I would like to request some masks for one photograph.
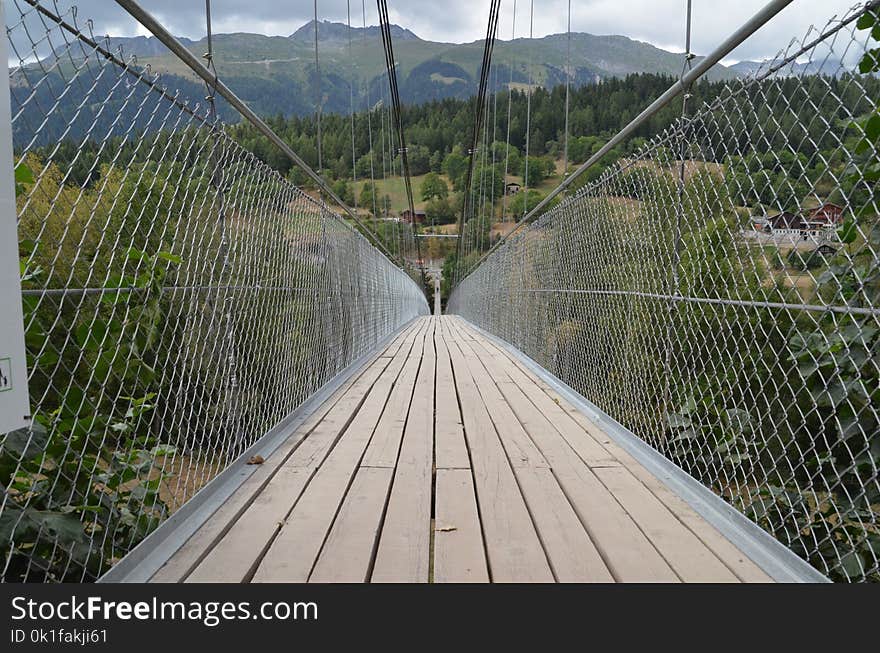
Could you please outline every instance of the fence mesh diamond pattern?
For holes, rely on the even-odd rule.
[[[449,309],[519,348],[745,514],[834,581],[880,581],[880,227],[878,201],[880,119],[876,53],[870,33],[877,23],[868,5],[809,33],[747,79],[730,81],[714,100],[695,108],[633,156],[621,160],[516,233],[477,265],[482,252],[474,247],[463,254],[472,269],[452,294]]]
[[[232,140],[207,103],[191,104],[161,84],[161,80],[79,24],[74,9],[61,10],[55,2],[6,2],[9,56],[19,64],[10,70],[22,282],[33,427],[0,436],[2,579],[9,581],[94,580],[239,455],[335,375],[404,324],[429,309],[419,286],[326,205],[299,190]],[[205,97],[206,90],[193,84],[189,97]]]

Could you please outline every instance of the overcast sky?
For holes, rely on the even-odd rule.
[[[675,51],[683,51],[686,0],[572,0],[571,30],[600,34],[620,34]],[[392,21],[429,40],[451,42],[467,42],[481,39],[485,34],[489,0],[388,0]],[[211,0],[215,32],[245,31],[273,35],[289,35],[313,16],[313,0]],[[726,60],[759,59],[774,55],[794,37],[802,37],[811,24],[822,27],[832,15],[846,13],[856,0],[796,0],[770,24],[765,26]],[[764,5],[768,0],[693,0],[693,51],[704,55]],[[200,39],[205,33],[204,0],[141,0],[142,6],[155,15],[175,34]],[[146,33],[112,0],[57,0],[60,6],[79,5],[78,19],[93,18],[96,33],[126,36]],[[568,0],[534,0],[534,36],[565,32]],[[318,0],[318,18],[346,22],[347,4],[344,0]],[[500,39],[509,40],[513,32],[514,0],[503,0],[499,31]],[[530,0],[516,0],[516,36],[529,36]],[[362,0],[351,0],[352,24],[363,25]],[[368,0],[365,4],[367,25],[377,24],[376,4]],[[16,12],[13,5],[7,12]]]

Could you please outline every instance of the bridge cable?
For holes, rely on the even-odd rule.
[[[500,11],[500,0],[492,0],[491,2],[482,62],[480,79],[477,97],[475,101],[475,116],[469,153],[469,158],[461,210],[458,223],[458,242],[456,262],[456,283],[461,274],[461,265],[464,252],[465,220],[472,212],[472,192],[473,174],[478,141],[480,136],[483,118],[484,101],[488,79],[488,74],[497,31],[498,19]]]
[[[229,422],[227,428],[232,435],[231,444],[233,455],[237,455],[242,436],[237,423],[237,382],[235,352],[234,320],[231,309],[231,297],[224,293],[221,310],[224,332],[225,365],[223,405],[229,409],[224,411],[224,418]],[[224,148],[224,141],[219,137],[221,132],[216,129],[212,132],[216,137],[211,152],[212,173],[210,182],[215,191],[218,208],[218,222],[220,234],[219,251],[220,278],[222,279],[230,267],[229,246],[226,215],[226,200],[224,189],[223,153],[217,150]],[[205,0],[206,33],[207,49],[203,56],[213,77],[211,82],[205,82],[207,94],[208,119],[216,128],[220,122],[216,104],[217,87],[219,80],[214,58],[211,9],[211,0]],[[212,310],[212,322],[216,311],[216,304]]]
[[[488,136],[489,132],[488,125],[488,120],[483,120],[483,144],[481,156],[481,166],[480,195],[481,209],[480,213],[481,217],[477,234],[477,247],[483,247],[483,233],[484,223],[488,223],[488,230],[491,231],[491,217],[487,212],[487,198],[488,190],[487,185],[489,173],[487,169],[488,150],[489,146]],[[484,111],[485,115],[489,115],[490,99],[488,92],[485,99],[485,106]],[[488,241],[484,244],[488,247]]]
[[[507,179],[509,172],[510,129],[512,114],[512,100],[513,94],[512,90],[513,80],[513,44],[515,40],[516,14],[516,0],[514,0],[513,9],[510,56],[509,65],[509,81],[507,89],[507,97],[508,101],[507,112],[506,139],[504,179],[504,191],[502,203],[502,222],[506,222],[507,216]]]
[[[529,48],[528,51],[528,84],[526,92],[527,105],[526,120],[525,145],[525,165],[523,177],[524,182],[523,187],[524,196],[523,209],[523,216],[527,215],[529,208],[529,204],[528,200],[529,192],[529,165],[530,143],[530,120],[533,73],[533,66],[532,51],[534,7],[534,0],[530,0]]]
[[[406,142],[402,122],[401,108],[396,71],[396,67],[391,36],[390,21],[387,4],[387,0],[377,0],[379,19],[386,60],[393,111],[393,115],[397,134],[401,165],[406,191],[410,214],[413,239],[416,251],[423,288],[427,291],[425,271],[419,240],[415,235],[417,228]]]
[[[366,109],[369,147],[370,179],[371,178],[373,213],[374,217],[378,220],[378,214],[376,200],[376,187],[374,167],[374,160],[372,126],[372,116],[373,108],[370,104],[370,92],[369,81],[365,76],[364,80],[365,98],[365,105]],[[362,10],[363,32],[362,34],[365,53],[367,48],[367,38],[365,0],[362,0]]]
[[[497,140],[497,120],[498,116],[497,111],[498,87],[498,69],[496,68],[494,72],[494,81],[492,84],[493,91],[492,96],[493,109],[492,107],[492,124],[491,159],[492,178],[493,182],[491,198],[491,214],[494,219],[495,215],[495,186],[497,173],[496,164],[496,153],[495,144]],[[505,182],[503,180],[502,188]]]
[[[684,61],[679,82],[683,85],[679,141],[679,167],[677,183],[677,200],[673,250],[673,260],[667,293],[670,298],[678,295],[680,286],[679,277],[683,224],[685,220],[686,160],[688,153],[687,141],[689,100],[691,99],[691,86],[684,82],[686,75],[691,71],[694,55],[691,51],[692,19],[692,0],[686,0],[685,27],[685,44]],[[665,377],[664,390],[664,397],[667,413],[671,412],[672,392],[668,379],[671,375],[672,344],[674,335],[674,319],[679,303],[671,299],[667,303],[666,350],[664,360]]]
[[[567,7],[567,29],[566,36],[567,42],[566,65],[565,107],[564,108],[564,129],[563,178],[567,176],[568,170],[569,142],[569,108],[570,100],[571,68],[572,64],[571,55],[571,0],[568,0]]]
[[[318,174],[323,176],[322,147],[322,127],[321,123],[322,115],[322,100],[320,68],[319,66],[318,25],[317,0],[314,0],[314,41],[315,63],[315,82],[316,94],[315,98],[316,106],[317,128],[317,138]]]
[[[351,77],[349,81],[350,99],[350,105],[349,109],[350,117],[351,144],[352,162],[352,184],[353,208],[356,213],[358,210],[358,199],[355,191],[357,182],[357,170],[356,166],[357,158],[355,119],[354,97],[355,73],[356,66],[354,62],[352,46],[351,5],[350,0],[346,0],[347,10],[347,26],[348,46],[349,64],[351,67]]]

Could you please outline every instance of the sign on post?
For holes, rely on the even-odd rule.
[[[17,232],[17,211],[16,207],[9,82],[9,75],[5,73],[0,84],[0,441],[4,433],[30,425],[30,415],[26,365]],[[8,62],[7,41],[5,34],[0,40],[0,60]],[[0,18],[5,26],[5,9],[0,2]]]

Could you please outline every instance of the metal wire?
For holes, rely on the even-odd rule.
[[[0,539],[3,581],[78,581],[96,579],[240,454],[352,361],[414,317],[428,313],[427,301],[417,284],[320,199],[305,194],[234,141],[212,110],[212,85],[207,102],[189,103],[150,72],[91,33],[91,24],[79,22],[75,9],[15,0],[6,3],[9,55],[19,64],[10,70],[18,213],[24,310],[33,428],[0,435]]]
[[[514,234],[481,261],[453,292],[448,308],[520,349],[748,516],[822,572],[839,581],[880,581],[880,196],[877,191],[879,84],[875,75],[858,73],[858,62],[876,45],[858,20],[877,5],[872,2],[805,34],[749,78],[728,81],[713,101],[687,108],[682,118],[631,157],[619,161]],[[482,251],[467,252],[474,262]]]

